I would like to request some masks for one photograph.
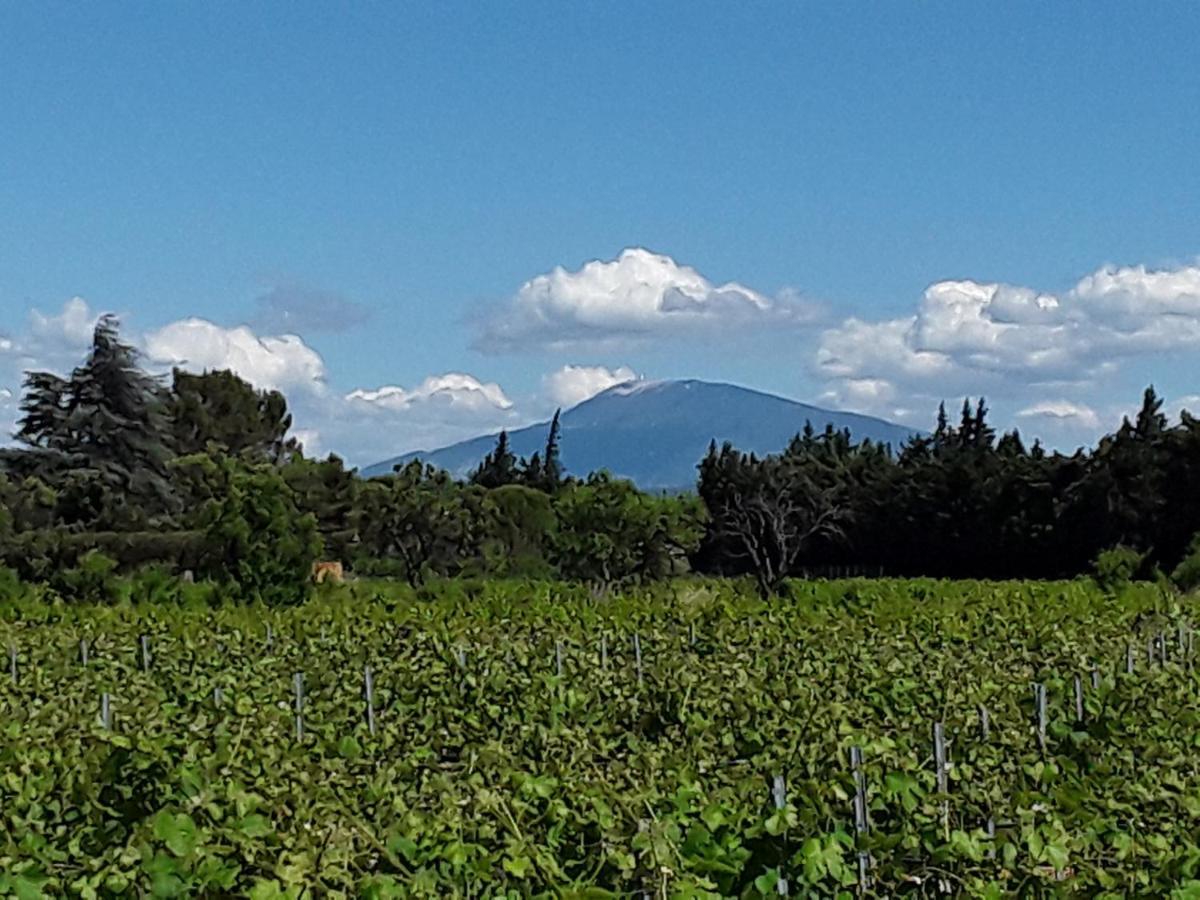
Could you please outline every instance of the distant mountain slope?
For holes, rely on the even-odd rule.
[[[900,446],[915,430],[872,417],[823,409],[738,386],[694,380],[635,382],[615,386],[561,414],[561,459],[568,473],[579,475],[602,469],[630,479],[644,489],[680,489],[695,484],[697,467],[711,440],[732,442],[739,449],[760,454],[780,452],[808,420],[818,432],[831,422],[836,429],[849,428],[855,440],[867,438]],[[419,458],[461,477],[468,475],[495,445],[494,433],[433,450],[409,453],[362,469],[364,478],[389,474],[395,465]],[[526,457],[545,448],[547,422],[509,432],[513,453]]]

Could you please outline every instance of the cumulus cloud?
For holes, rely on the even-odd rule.
[[[1019,411],[1016,416],[1025,419],[1050,419],[1059,422],[1064,422],[1090,429],[1094,429],[1100,427],[1100,418],[1096,411],[1086,405],[1065,400],[1053,400],[1038,403]]]
[[[258,336],[248,327],[225,328],[200,318],[189,318],[174,322],[144,335],[142,342],[147,357],[153,363],[166,366],[176,366],[194,371],[228,369],[261,388],[322,392],[327,371],[322,357],[296,335]]]
[[[80,297],[74,297],[66,302],[58,315],[47,315],[36,309],[30,312],[30,325],[32,336],[39,342],[47,342],[72,348],[79,348],[89,346],[99,315],[91,309],[87,301]]]
[[[483,320],[475,345],[484,351],[505,352],[533,348],[560,348],[658,336],[671,336],[736,329],[793,327],[812,323],[817,317],[816,308],[789,292],[773,298],[734,282],[715,285],[691,267],[677,263],[671,257],[632,247],[610,261],[593,260],[574,272],[560,267],[527,281],[504,307]]]
[[[372,389],[355,389],[341,397],[337,409],[327,408],[330,439],[352,434],[360,460],[372,462],[407,451],[434,448],[491,431],[524,423],[521,413],[498,383],[483,381],[467,373],[452,372],[427,378],[412,388],[390,385]]]
[[[548,400],[556,407],[570,408],[616,385],[639,379],[640,376],[627,366],[621,366],[615,369],[599,366],[566,365],[542,378],[543,390]]]
[[[1169,352],[1190,351],[1200,345],[1200,266],[1187,266],[1158,272],[1138,267],[1105,267],[1087,276],[1066,292],[1054,294],[1016,285],[959,280],[934,283],[925,291],[912,315],[877,322],[851,318],[823,333],[815,356],[817,372],[829,382],[828,395],[865,412],[889,414],[895,397],[928,398],[982,391],[1086,391],[1100,379],[1118,372],[1122,360]],[[1025,409],[1093,428],[1099,421],[1078,409],[1069,417],[1053,397]]]
[[[370,308],[336,292],[312,288],[294,284],[285,284],[276,286],[257,298],[258,312],[251,324],[257,328],[286,333],[306,333],[310,332],[341,333],[361,325],[370,318]]]
[[[345,396],[348,401],[391,411],[406,410],[425,404],[442,406],[450,410],[473,411],[492,409],[499,410],[509,410],[514,406],[499,385],[493,382],[484,383],[469,374],[452,372],[437,376],[430,376],[411,390],[392,385],[369,390],[358,388]]]

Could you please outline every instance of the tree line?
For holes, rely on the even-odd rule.
[[[779,453],[760,457],[714,443],[699,464],[695,494],[652,495],[601,472],[575,479],[563,473],[557,412],[543,450],[524,460],[513,455],[505,433],[471,476],[462,480],[416,461],[383,478],[361,479],[336,456],[311,460],[288,434],[292,421],[282,393],[258,390],[229,371],[148,375],[112,317],[103,317],[86,359],[65,378],[41,371],[26,374],[16,446],[0,450],[0,562],[27,578],[68,587],[88,581],[80,572],[148,566],[234,588],[248,598],[291,603],[307,595],[314,560],[339,560],[359,574],[402,578],[417,587],[432,576],[552,576],[593,583],[603,589],[688,571],[753,577],[765,596],[808,568],[845,566],[898,575],[1005,578],[1058,578],[1090,571],[1104,552],[1119,548],[1120,565],[1131,573],[1200,571],[1200,421],[1186,413],[1172,426],[1152,388],[1146,391],[1139,414],[1090,450],[1054,454],[1012,432],[998,436],[988,423],[985,401],[965,402],[957,425],[940,409],[935,430],[897,447],[852,439],[848,431],[806,429]]]

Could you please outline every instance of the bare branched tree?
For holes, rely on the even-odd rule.
[[[765,599],[779,593],[786,578],[794,574],[801,557],[814,541],[825,538],[841,538],[850,513],[840,501],[835,489],[819,486],[803,473],[794,469],[778,458],[761,459],[751,459],[750,466],[758,470],[727,493],[713,516],[713,527],[718,536],[725,540],[732,554],[746,562],[754,575],[760,595]]]

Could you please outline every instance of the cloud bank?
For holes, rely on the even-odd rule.
[[[1042,397],[1016,414],[1027,419],[1050,419],[1092,430],[1107,422],[1081,398],[1132,360],[1200,348],[1200,266],[1188,266],[1158,271],[1135,267],[1105,267],[1080,279],[1072,288],[1057,295],[1018,285],[961,280],[936,282],[925,291],[913,315],[877,321],[852,318],[822,333],[815,355],[815,371],[829,383],[826,398],[845,407],[878,414],[897,415],[897,403],[920,408],[945,396],[995,392]]]

